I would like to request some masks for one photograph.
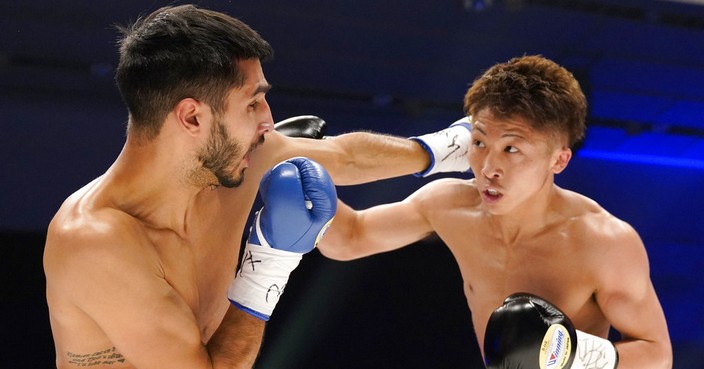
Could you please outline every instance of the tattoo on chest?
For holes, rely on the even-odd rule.
[[[112,348],[88,354],[79,354],[68,351],[66,354],[68,358],[68,363],[81,367],[89,367],[99,365],[108,365],[120,363],[125,363],[125,358],[116,349],[114,346]]]

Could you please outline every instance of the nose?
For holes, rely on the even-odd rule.
[[[261,119],[261,121],[259,124],[258,130],[260,134],[264,134],[270,132],[274,129],[274,124],[272,115],[268,104],[265,100],[260,103],[261,105],[262,103],[261,116],[257,118]]]
[[[485,178],[492,179],[501,177],[503,172],[500,165],[498,158],[493,154],[490,153],[486,155],[482,164],[481,173]]]
[[[258,127],[258,133],[263,135],[272,131],[274,126],[273,122],[262,122],[264,123],[260,123]]]

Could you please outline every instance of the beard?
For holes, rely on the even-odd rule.
[[[210,136],[204,148],[202,148],[198,154],[198,158],[201,163],[203,169],[212,174],[220,185],[227,188],[233,188],[239,186],[244,180],[246,168],[244,168],[238,173],[233,173],[232,167],[236,167],[245,155],[250,153],[260,144],[265,140],[262,135],[258,142],[249,146],[245,152],[243,145],[232,139],[228,134],[224,124],[220,121],[215,121],[212,127]]]

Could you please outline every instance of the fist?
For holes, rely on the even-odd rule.
[[[250,235],[250,243],[261,244],[261,236],[272,248],[299,253],[307,253],[313,249],[329,226],[336,212],[337,198],[335,187],[327,171],[319,164],[309,159],[301,157],[296,157],[280,163],[264,175],[260,185],[260,194],[264,205],[257,217],[257,233],[253,230]]]

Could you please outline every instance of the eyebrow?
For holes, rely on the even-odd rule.
[[[526,141],[525,137],[517,133],[506,133],[501,136],[502,138],[509,137],[515,138]]]
[[[268,84],[261,84],[257,86],[257,87],[251,95],[251,97],[253,97],[261,93],[267,93],[272,87],[272,85]]]
[[[525,137],[518,133],[513,133],[509,132],[502,135],[501,138],[512,137],[512,138],[516,138],[526,141]],[[475,129],[480,133],[485,136],[487,135],[485,131],[481,128],[475,124],[473,127]]]

